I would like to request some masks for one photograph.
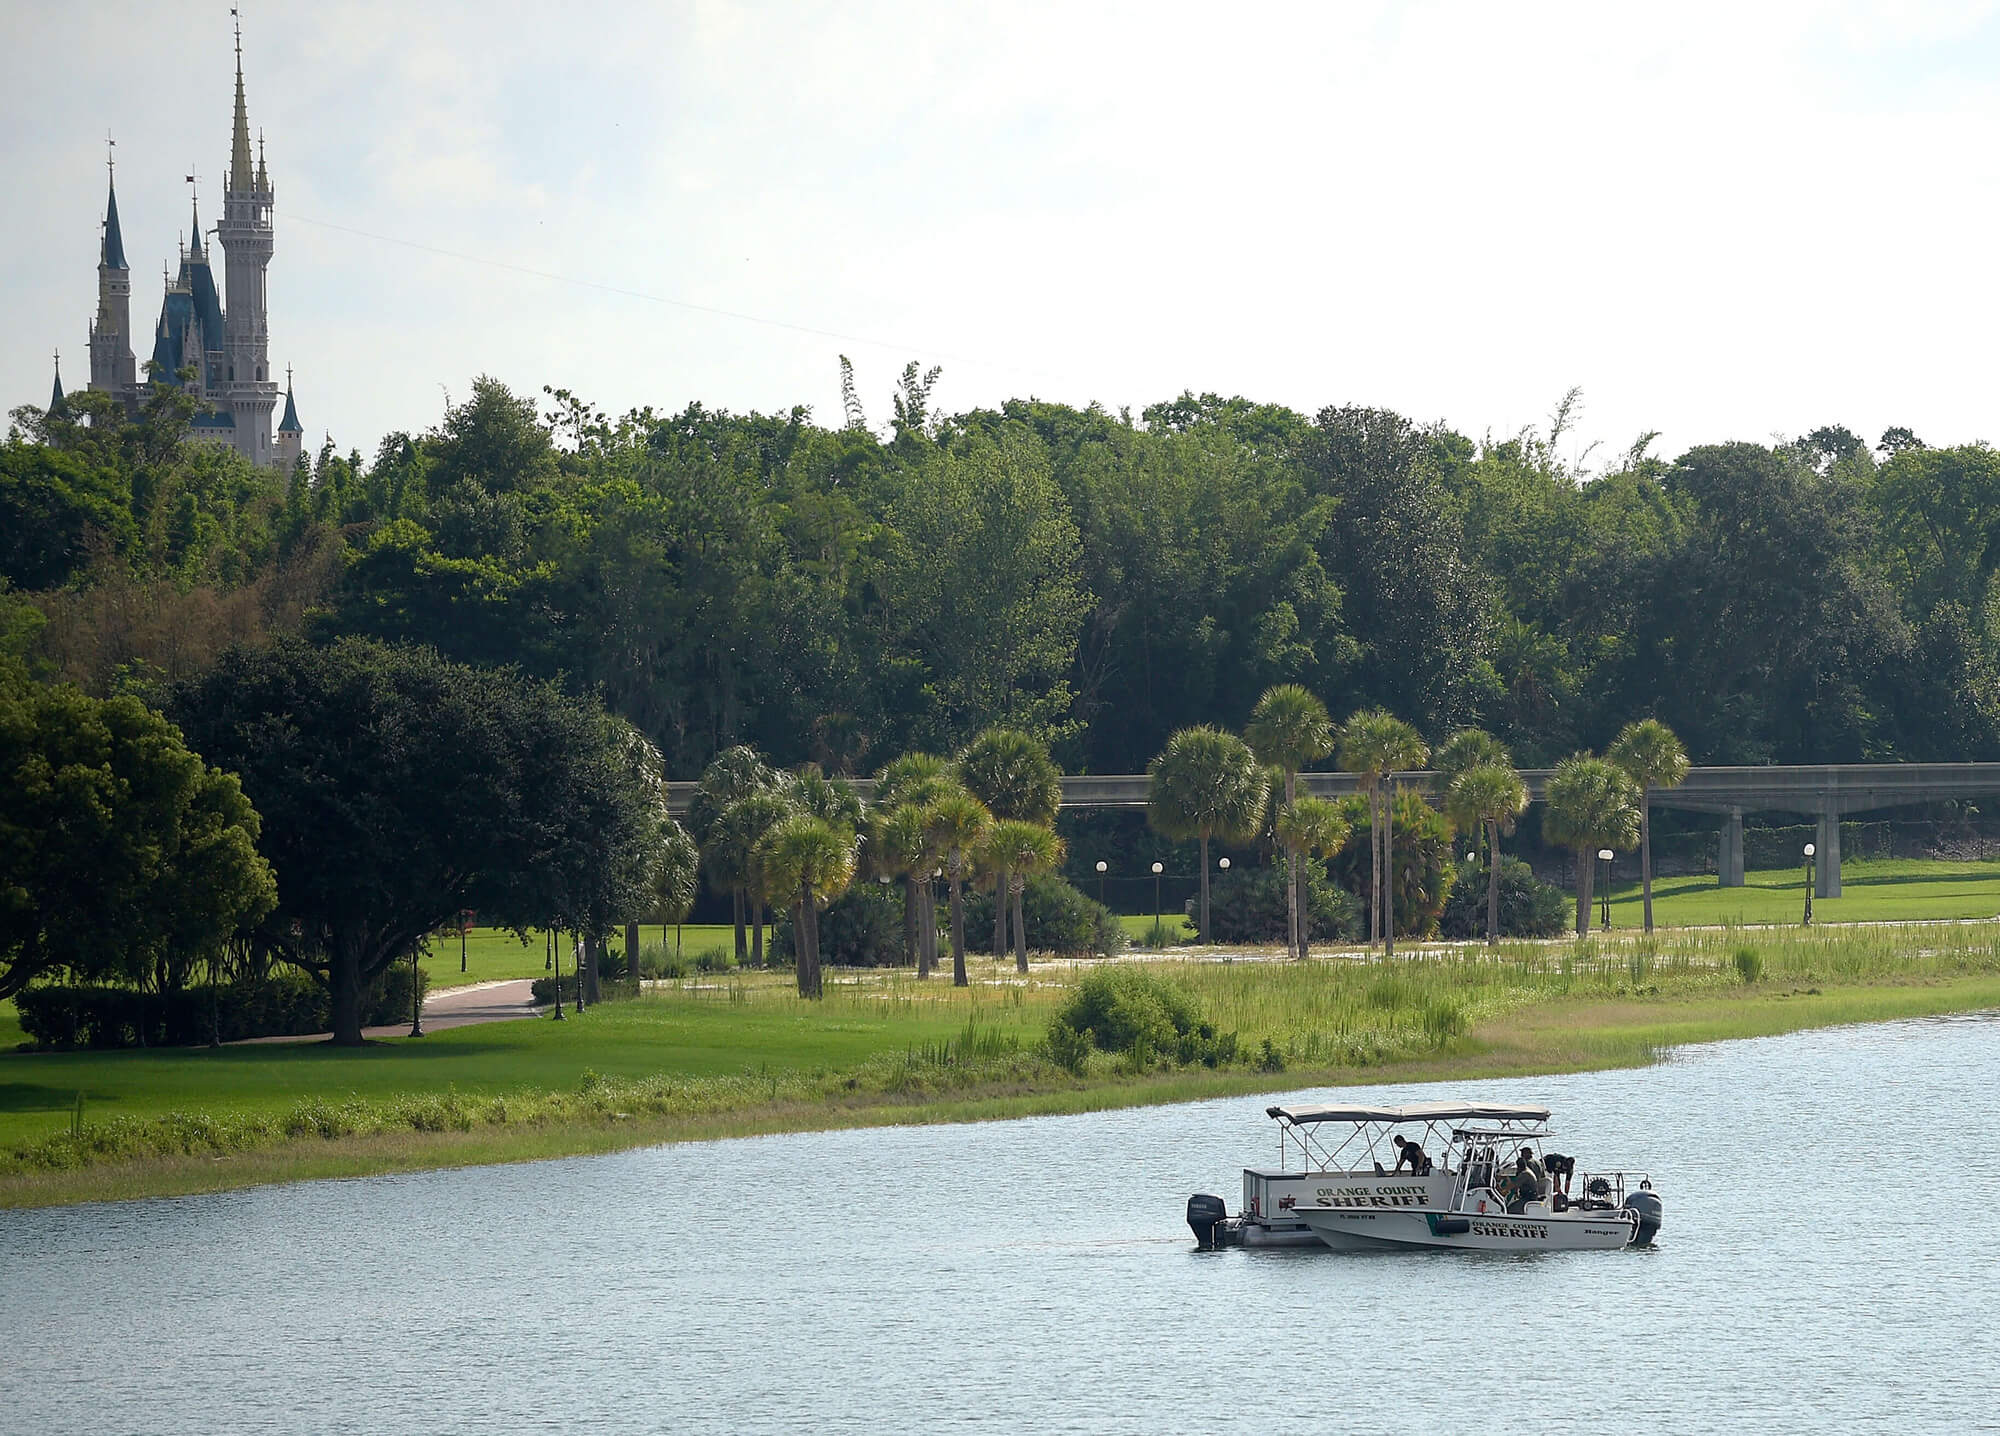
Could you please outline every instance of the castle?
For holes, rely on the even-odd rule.
[[[145,377],[140,378],[133,348],[130,269],[125,258],[112,170],[98,266],[98,310],[89,332],[90,389],[110,393],[131,413],[142,405],[147,384],[185,384],[200,402],[189,436],[228,446],[255,465],[290,473],[299,458],[302,439],[288,371],[283,414],[274,438],[271,420],[280,395],[269,362],[266,269],[274,251],[273,191],[265,165],[261,133],[253,165],[243,77],[240,23],[236,33],[236,75],[232,144],[221,219],[212,232],[224,253],[224,287],[218,291],[195,199],[191,242],[181,248],[178,274],[169,276]]]

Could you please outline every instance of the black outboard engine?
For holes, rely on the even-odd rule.
[[[1195,1194],[1188,1199],[1186,1219],[1202,1250],[1213,1250],[1216,1245],[1216,1230],[1227,1219],[1227,1208],[1222,1198],[1206,1194]]]
[[[1657,1193],[1646,1186],[1627,1197],[1623,1207],[1636,1215],[1638,1222],[1631,1244],[1640,1246],[1651,1245],[1663,1222],[1663,1205]]]

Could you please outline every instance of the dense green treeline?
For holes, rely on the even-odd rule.
[[[777,415],[636,411],[614,420],[560,390],[538,403],[484,378],[426,434],[388,436],[370,459],[325,448],[294,476],[269,478],[178,436],[184,418],[168,403],[128,424],[82,393],[65,416],[20,409],[0,460],[0,634],[43,673],[103,694],[135,677],[196,678],[228,645],[293,631],[427,644],[449,659],[519,669],[600,695],[690,778],[729,745],[861,773],[904,751],[952,752],[995,723],[1046,739],[1069,771],[1139,772],[1182,727],[1242,729],[1259,694],[1289,682],[1325,697],[1336,716],[1375,706],[1408,717],[1432,743],[1467,723],[1490,729],[1525,767],[1605,745],[1633,717],[1659,716],[1703,763],[2000,757],[2000,455],[1982,445],[1937,450],[1893,429],[1875,449],[1839,427],[1776,446],[1729,442],[1655,458],[1646,443],[1586,474],[1562,457],[1561,428],[1480,441],[1379,410],[1331,407],[1312,416],[1238,399],[1184,396],[1135,417],[1028,400],[946,417],[913,367],[899,389],[890,433],[817,425],[803,408]]]

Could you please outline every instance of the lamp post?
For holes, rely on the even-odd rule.
[[[1611,897],[1610,892],[1611,864],[1614,857],[1613,851],[1607,848],[1600,848],[1597,857],[1604,863],[1601,908],[1601,930],[1606,931],[1610,929],[1610,911]]]
[[[1816,883],[1816,845],[1808,842],[1803,849],[1805,861],[1805,887],[1803,925],[1811,926],[1814,890]]]
[[[1231,862],[1230,858],[1226,856],[1219,857],[1218,865],[1220,870],[1226,873],[1231,868]]]
[[[1108,863],[1104,860],[1098,860],[1095,865],[1096,871],[1100,880],[1100,906],[1107,906],[1105,899],[1105,892],[1106,874],[1108,870]]]
[[[421,1005],[421,984],[419,978],[418,955],[420,949],[412,949],[412,1029],[408,1035],[413,1038],[419,1038],[425,1035],[421,1027],[420,1013]]]
[[[1155,877],[1156,891],[1156,919],[1154,933],[1154,945],[1162,945],[1162,927],[1161,916],[1162,906],[1160,893],[1161,875],[1163,871],[1163,862],[1155,861],[1152,865],[1152,872]]]
[[[467,970],[467,937],[469,913],[461,909],[460,917],[461,939],[461,973],[465,974]]]
[[[553,1019],[559,1021],[564,1020],[563,1002],[560,989],[561,974],[553,930],[545,929],[545,970],[553,970],[555,1002],[554,1000]]]

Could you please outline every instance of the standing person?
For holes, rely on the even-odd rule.
[[[1422,1176],[1431,1170],[1432,1163],[1419,1143],[1405,1139],[1401,1134],[1394,1134],[1391,1142],[1397,1147],[1399,1155],[1393,1171],[1399,1173],[1407,1163],[1413,1175]]]

